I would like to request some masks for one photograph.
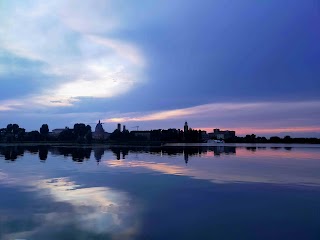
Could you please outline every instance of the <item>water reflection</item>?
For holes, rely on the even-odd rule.
[[[91,159],[90,158],[92,149],[91,147],[77,147],[71,146],[73,147],[49,147],[48,151],[53,151],[51,152],[55,155],[62,155],[66,157],[71,156],[73,161],[78,162],[82,162],[85,160]]]
[[[5,147],[0,147],[0,156],[3,156],[5,160],[9,160],[14,161],[19,157],[23,156],[24,154],[25,148],[24,148],[20,146],[7,146]]]
[[[75,183],[75,182],[66,177],[58,178],[46,179],[39,181],[35,184],[35,187],[41,190],[45,190],[56,202],[65,202],[71,205],[78,216],[77,221],[81,228],[89,231],[93,231],[97,233],[106,232],[111,232],[115,230],[127,227],[125,219],[132,213],[129,198],[124,192],[116,191],[107,187],[84,187]]]
[[[320,157],[319,149],[315,148],[301,148],[265,146],[247,146],[243,147],[227,146],[207,146],[155,147],[140,147],[88,146],[84,147],[74,146],[49,146],[42,145],[38,146],[0,146],[0,158],[13,162],[27,155],[37,156],[42,163],[47,163],[49,156],[55,157],[62,156],[77,163],[82,163],[89,160],[92,154],[98,165],[101,163],[108,168],[120,168],[132,172],[138,172],[143,168],[149,171],[165,174],[180,175],[188,176],[197,179],[202,179],[211,181],[216,183],[237,182],[258,182],[282,184],[320,185],[320,181],[317,170],[319,167],[318,161]],[[215,161],[205,162],[206,159]]]
[[[105,187],[88,187],[82,186],[71,180],[67,177],[58,177],[60,178],[42,179],[24,179],[6,187],[0,184],[0,192],[5,191],[9,195],[3,195],[0,210],[1,215],[0,222],[0,239],[12,239],[101,239],[113,239],[120,235],[124,239],[130,239],[137,230],[138,222],[132,217],[135,208],[133,207],[130,199],[126,193]],[[20,198],[10,202],[10,193]]]
[[[119,160],[121,159],[121,155],[123,160],[124,158],[125,160],[125,158],[129,153],[129,148],[117,147],[112,147],[109,149],[107,150],[111,150],[113,153],[115,157],[116,155],[116,159]],[[132,151],[136,150],[138,153],[138,150],[136,149],[131,149],[131,151]]]
[[[49,240],[58,239],[287,239],[317,239],[320,219],[317,214],[320,197],[320,148],[290,147],[271,148],[271,146],[207,146],[153,147],[65,146],[0,146],[0,155],[0,239],[45,239]],[[260,231],[251,231],[248,226]]]
[[[246,157],[253,156],[249,153],[254,153],[260,156],[269,156],[285,158],[312,158],[316,159],[319,158],[318,154],[313,151],[304,151],[302,147],[298,148],[285,146],[285,147],[248,146],[244,147],[240,146],[195,146],[161,147],[119,147],[107,146],[103,147],[79,146],[49,146],[43,145],[21,146],[17,145],[15,146],[0,146],[0,158],[4,158],[6,160],[14,161],[22,157],[27,153],[34,155],[38,154],[40,160],[44,162],[47,160],[49,153],[54,156],[58,156],[71,157],[72,160],[80,163],[89,159],[90,159],[92,151],[97,163],[101,162],[102,158],[106,152],[112,152],[116,160],[124,159],[131,154],[144,153],[160,156],[169,156],[167,157],[183,156],[183,160],[187,164],[191,157],[215,157],[227,155],[232,155],[242,157]]]
[[[39,158],[41,161],[45,161],[47,158],[48,154],[49,150],[48,152],[48,147],[46,146],[39,146]]]
[[[104,154],[105,149],[100,147],[95,148],[93,149],[94,153],[94,157],[98,164],[100,162],[102,157]]]
[[[7,160],[15,161],[15,160],[24,155],[24,152],[27,152],[31,154],[38,154],[40,160],[44,161],[47,159],[49,151],[53,155],[57,156],[60,155],[67,157],[71,156],[72,160],[76,162],[82,162],[86,160],[90,159],[92,150],[94,153],[94,157],[98,163],[101,161],[102,157],[106,151],[111,151],[117,160],[124,159],[131,153],[148,153],[158,155],[176,156],[183,155],[184,159],[187,164],[190,156],[198,156],[205,155],[212,156],[210,155],[218,156],[226,154],[227,155],[236,155],[236,147],[225,146],[195,147],[93,147],[59,146],[33,145],[31,146],[0,146],[0,156],[4,157],[6,161]]]

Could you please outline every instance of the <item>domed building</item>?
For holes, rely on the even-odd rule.
[[[95,128],[95,133],[99,134],[103,134],[105,132],[101,123],[100,120],[99,121]]]
[[[96,126],[95,129],[95,130],[92,135],[93,137],[93,139],[102,140],[104,140],[108,138],[109,137],[109,133],[105,132],[105,131],[100,120],[99,121]]]

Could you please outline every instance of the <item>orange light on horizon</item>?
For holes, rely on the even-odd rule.
[[[305,132],[307,133],[316,132],[320,132],[320,127],[293,127],[289,128],[239,128],[227,129],[221,128],[221,130],[231,130],[236,131],[237,136],[238,135],[255,134],[272,134],[287,133],[289,133],[287,134],[296,132],[297,133],[301,133]],[[212,132],[214,128],[210,128],[206,127],[207,128],[198,128],[207,131],[207,133]]]

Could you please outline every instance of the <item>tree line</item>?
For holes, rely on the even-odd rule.
[[[6,128],[0,128],[0,142],[8,143],[23,142],[66,142],[87,143],[91,143],[93,139],[91,126],[83,123],[78,123],[74,124],[73,129],[67,127],[58,134],[50,134],[49,128],[48,124],[44,124],[37,130],[28,132],[17,124],[13,124],[9,123]],[[137,135],[135,130],[130,132],[127,130],[121,131],[117,129],[110,134],[108,141],[113,142],[143,141],[160,142],[205,142],[207,139],[201,130],[195,130],[190,128],[185,132],[179,129],[158,129],[149,131],[148,137],[141,135]],[[233,138],[225,139],[226,144],[227,143],[299,143],[320,144],[320,139],[316,138],[293,138],[289,136],[286,136],[282,138],[277,136],[273,136],[269,138],[257,136],[253,134],[243,137],[239,137],[237,136]]]
[[[110,138],[111,141],[124,141],[122,142],[131,141],[144,141],[167,142],[203,142],[202,135],[202,131],[200,130],[196,130],[190,129],[186,132],[183,131],[179,129],[173,129],[169,128],[171,129],[158,129],[149,131],[149,135],[148,137],[141,135],[136,135],[137,131],[133,131],[129,132],[128,130],[121,131],[117,129],[116,129],[111,133]]]
[[[30,141],[38,141],[45,140],[49,131],[48,125],[47,124],[43,124],[40,129],[40,133],[39,131],[34,131],[28,132],[23,128],[22,128],[17,124],[8,124],[6,128],[1,128],[0,131],[0,141],[9,143],[13,142]]]
[[[256,136],[255,134],[250,134],[252,135],[247,135],[244,137],[237,137],[230,139],[228,139],[224,142],[231,143],[279,143],[290,144],[294,143],[301,144],[307,143],[308,144],[320,144],[320,139],[318,138],[293,138],[289,136],[286,136],[282,138],[277,136],[272,136],[269,138]]]
[[[75,123],[73,129],[70,129],[67,127],[57,135],[49,134],[49,128],[48,124],[42,124],[39,130],[35,130],[30,132],[26,132],[25,128],[21,128],[18,124],[8,124],[6,128],[0,128],[0,142],[10,143],[21,142],[39,142],[62,141],[69,141],[81,143],[91,143],[92,139],[92,131],[90,125],[86,125],[82,123]]]

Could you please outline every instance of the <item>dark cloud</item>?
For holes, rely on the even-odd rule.
[[[318,9],[314,1],[286,0],[280,2],[275,0],[262,2],[242,1],[189,1],[175,0],[173,1],[163,1],[151,4],[133,4],[129,7],[121,1],[113,3],[112,7],[119,8],[122,21],[122,26],[106,36],[101,33],[101,37],[112,37],[135,45],[142,51],[146,64],[144,75],[147,80],[135,85],[130,91],[111,98],[86,98],[80,97],[68,107],[57,107],[40,111],[41,115],[38,119],[45,119],[44,113],[61,115],[66,114],[74,114],[74,120],[69,116],[64,119],[57,116],[62,126],[78,121],[93,116],[114,117],[105,115],[132,112],[147,112],[191,107],[211,103],[237,103],[274,102],[277,109],[277,102],[298,102],[319,100],[320,80],[319,82],[320,37],[318,26],[320,19]],[[286,108],[272,112],[262,109],[251,114],[239,114],[235,117],[225,115],[216,117],[216,124],[220,122],[235,127],[251,124],[262,125],[266,122],[271,122],[276,125],[285,125],[287,116],[289,123],[314,126],[319,114],[310,114],[313,110],[301,114],[290,112],[286,115]],[[5,99],[34,91],[42,84],[37,80],[45,78],[40,72],[41,64],[30,64],[19,58],[14,64],[22,69],[17,76],[12,70],[10,74],[0,76],[0,80],[8,90],[0,98]],[[196,120],[198,126],[210,126],[212,122],[199,116]],[[82,119],[75,119],[78,112]],[[30,118],[25,118],[31,127]],[[51,91],[54,95],[56,89],[52,87]],[[59,99],[51,102],[59,104]],[[154,123],[145,123],[151,127]],[[25,116],[20,116],[22,123]]]
[[[52,80],[54,77],[43,74],[42,72],[45,67],[43,63],[16,56],[0,49],[0,86],[2,90],[0,96],[0,100],[9,99],[13,99],[21,97],[43,88],[48,80]]]
[[[269,1],[265,3],[255,3],[231,1],[229,5],[210,1],[202,1],[200,5],[190,2],[184,4],[160,23],[151,27],[148,23],[144,28],[140,26],[137,31],[129,32],[125,37],[131,38],[143,47],[149,61],[147,72],[149,80],[144,86],[138,87],[127,95],[122,96],[115,102],[120,108],[133,107],[134,101],[136,108],[157,109],[187,107],[217,101],[245,101],[270,100],[268,101],[319,99],[320,82],[318,80],[320,73],[319,63],[320,49],[319,44],[320,36],[316,34],[318,28],[314,23],[320,20],[314,9],[313,2],[289,1]],[[149,104],[143,104],[147,100]]]

